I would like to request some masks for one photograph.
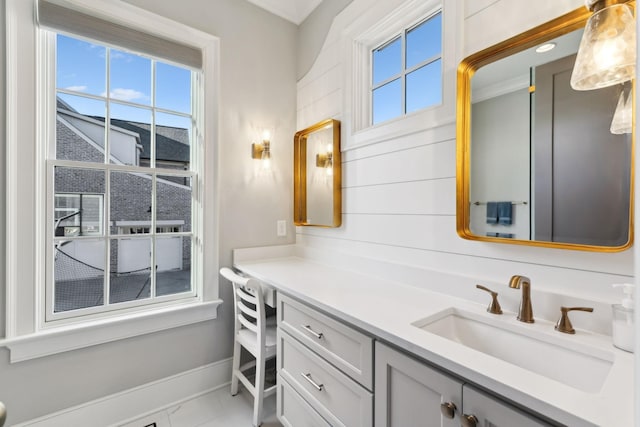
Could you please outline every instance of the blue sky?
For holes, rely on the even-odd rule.
[[[442,65],[440,59],[426,63],[441,54],[442,46],[442,17],[440,12],[407,32],[405,38],[405,65],[402,59],[403,38],[399,36],[373,51],[372,58],[373,66],[372,85],[376,86],[389,79],[396,78],[373,90],[372,98],[373,122],[375,124],[434,105],[440,104],[442,96]],[[403,69],[410,69],[420,64],[426,64],[406,74],[404,112],[402,102],[402,83],[400,75]]]
[[[88,98],[81,96],[85,94],[106,97],[107,53],[108,48],[62,35],[57,35],[57,88],[75,91],[78,96],[59,94],[63,99],[82,114],[105,116],[106,102]],[[110,101],[111,118],[116,118],[149,123],[151,115],[152,92],[152,67],[155,62],[148,58],[112,48],[110,54],[110,100],[122,100],[137,104],[138,107],[125,106],[115,101]],[[160,108],[190,114],[191,78],[191,70],[155,60],[156,79],[155,106]],[[188,119],[175,115],[159,112],[156,116],[159,124],[170,126],[189,127]]]

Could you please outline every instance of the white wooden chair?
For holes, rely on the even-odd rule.
[[[253,427],[260,426],[262,419],[263,399],[276,392],[276,384],[265,389],[265,362],[276,356],[276,325],[267,325],[263,295],[260,282],[255,279],[240,276],[228,268],[222,268],[219,273],[227,279],[232,282],[234,294],[234,305],[235,321],[233,363],[231,385],[231,394],[235,396],[238,391],[238,379],[254,397]],[[253,360],[240,367],[241,350],[242,346],[254,356],[255,360]],[[243,372],[255,365],[255,383],[251,382]]]

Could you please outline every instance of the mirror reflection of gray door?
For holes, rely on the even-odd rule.
[[[533,167],[535,180],[533,184],[534,235],[536,240],[607,246],[619,246],[628,242],[631,142],[631,134],[615,135],[610,133],[610,126],[621,90],[620,86],[588,91],[574,91],[569,84],[575,56],[573,55],[535,68],[535,92],[532,96],[533,107]]]

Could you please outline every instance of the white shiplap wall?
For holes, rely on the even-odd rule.
[[[455,123],[451,122],[393,139],[349,149],[343,153],[343,225],[336,229],[297,227],[297,244],[304,246],[354,254],[387,262],[457,274],[488,282],[505,283],[512,274],[523,274],[531,277],[534,287],[561,294],[595,299],[605,302],[616,298],[608,284],[628,280],[633,274],[633,250],[612,254],[562,250],[462,240],[456,233],[455,212],[455,172],[456,156]],[[348,90],[343,36],[345,28],[381,0],[354,0],[334,21],[323,48],[310,72],[298,83],[297,128],[301,129],[326,118],[334,118],[343,121],[343,147],[349,146],[349,117],[343,113],[349,95]],[[538,0],[534,10],[530,0],[465,0],[463,9],[462,54],[458,61],[470,54],[583,5],[582,0]]]

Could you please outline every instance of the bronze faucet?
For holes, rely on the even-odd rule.
[[[522,288],[522,297],[517,318],[520,321],[528,323],[534,323],[533,313],[530,295],[530,288],[531,282],[529,278],[521,275],[515,275],[510,278],[509,287],[511,288],[518,289]]]

